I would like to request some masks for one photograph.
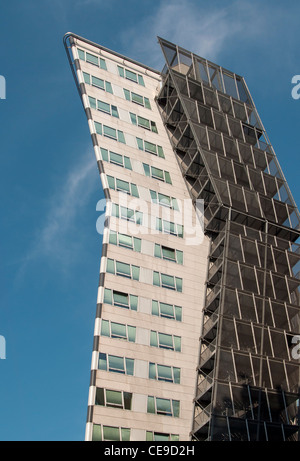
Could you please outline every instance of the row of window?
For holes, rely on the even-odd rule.
[[[118,391],[107,389],[101,388],[97,388],[96,393],[95,404],[101,406],[112,408],[117,408],[125,410],[132,410],[132,398],[133,394],[129,392],[122,391]],[[179,417],[180,401],[171,399],[160,398],[151,396],[148,396],[147,401],[147,413],[151,413],[159,415],[169,416],[174,417]]]
[[[92,441],[130,441],[130,428],[117,427],[101,425],[97,424],[93,424]],[[146,431],[146,441],[179,441],[179,436],[175,434],[170,434],[151,431]]]
[[[119,112],[117,106],[108,103],[90,96],[88,97],[91,109],[96,109],[107,114],[120,119]],[[158,133],[157,127],[155,122],[135,114],[130,112],[129,112],[131,123],[135,125],[153,132]]]
[[[99,78],[86,72],[83,72],[83,77],[85,83],[110,93],[113,94],[113,88],[111,83],[105,80]],[[141,95],[124,88],[123,89],[124,96],[126,100],[134,103],[144,107],[151,110],[150,100],[146,97]]]
[[[113,128],[103,124],[95,121],[95,130],[98,135],[104,136],[122,143],[126,144],[125,136],[123,131],[117,130]],[[138,149],[152,154],[160,157],[165,159],[164,155],[163,148],[160,146],[140,138],[136,138],[137,145]],[[112,115],[112,110],[110,107],[110,109]]]
[[[78,50],[79,59],[95,65],[100,68],[104,70],[107,70],[106,61],[102,58],[89,52],[79,49]],[[119,76],[120,76],[131,81],[136,83],[142,86],[145,86],[144,80],[142,75],[127,68],[117,65]]]
[[[101,152],[102,160],[122,167],[129,170],[132,170],[132,167],[130,158],[126,156],[110,151],[104,148],[100,148]],[[143,163],[143,167],[145,175],[152,178],[165,182],[172,185],[171,177],[169,172],[145,163]]]
[[[139,211],[121,206],[113,203],[112,206],[112,216],[118,218],[133,222],[134,223],[140,225],[147,225],[147,223],[145,222],[143,213]],[[184,234],[184,227],[180,224],[168,221],[161,218],[156,218],[155,225],[155,230],[163,233],[173,235],[178,237],[183,238]]]
[[[130,264],[108,258],[107,260],[106,271],[108,273],[128,278],[136,281],[140,281],[141,268],[143,271],[143,268]],[[152,285],[157,286],[164,288],[175,290],[178,292],[182,292],[182,278],[177,277],[155,271],[153,271]]]
[[[137,311],[139,310],[138,303],[139,303],[138,296],[118,291],[105,288],[104,293],[104,297],[103,302],[107,304],[114,305],[115,307],[119,307]],[[182,321],[182,307],[175,305],[152,300],[151,314],[153,315],[178,321]]]
[[[104,371],[112,372],[134,376],[134,360],[126,357],[121,357],[108,354],[104,353],[100,353],[99,358],[98,369]],[[180,376],[181,372],[180,368],[176,367],[163,365],[149,362],[148,367],[148,374],[147,378],[155,380],[167,382],[172,383],[180,384]]]
[[[139,198],[139,194],[137,185],[124,180],[119,179],[109,175],[107,175],[108,185],[110,189],[125,193],[132,196]],[[179,207],[176,198],[168,196],[168,195],[157,192],[153,190],[149,190],[152,203],[167,207],[174,210],[179,211]]]
[[[136,327],[129,325],[123,324],[102,319],[101,324],[101,336],[105,336],[114,339],[122,339],[131,342],[136,342]],[[156,347],[162,349],[166,349],[178,352],[181,352],[181,337],[174,335],[162,333],[152,330],[150,332],[150,337],[149,346]]]
[[[111,230],[109,236],[109,243],[122,247],[127,248],[136,252],[141,252],[142,244],[142,240],[136,237]],[[163,245],[158,244],[154,244],[154,256],[165,260],[177,263],[183,265],[183,252]]]

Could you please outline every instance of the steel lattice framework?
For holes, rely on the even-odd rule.
[[[207,274],[207,287],[203,329],[200,342],[194,417],[191,440],[299,440],[299,386],[300,366],[299,359],[293,355],[294,339],[299,333],[300,318],[299,301],[299,213],[245,82],[243,78],[179,47],[159,38],[166,62],[163,72],[163,85],[157,100],[171,142],[192,198],[205,200],[205,232],[212,239]]]

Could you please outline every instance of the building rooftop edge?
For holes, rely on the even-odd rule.
[[[78,35],[72,32],[68,32],[64,35],[63,40],[64,44],[66,47],[66,43],[69,37],[73,37],[95,47],[112,54],[118,57],[134,64],[142,67],[149,71],[153,72],[159,75],[161,75],[161,71],[159,71],[151,67],[141,63],[135,60],[120,53],[114,51],[104,46],[98,44],[85,38]]]

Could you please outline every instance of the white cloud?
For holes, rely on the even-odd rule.
[[[155,42],[154,37],[159,36],[212,61],[216,60],[224,49],[230,46],[234,49],[244,40],[248,40],[248,47],[251,47],[251,41],[258,43],[262,36],[267,40],[269,35],[276,32],[276,26],[282,17],[281,9],[272,8],[272,16],[265,6],[253,0],[241,2],[235,1],[213,4],[191,0],[161,0],[159,6],[143,20],[133,28],[126,30],[123,35],[123,44],[129,51],[125,50],[129,56],[135,55],[136,59],[158,70],[162,69],[164,62],[159,48]]]
[[[46,258],[50,262],[55,261],[59,268],[63,270],[80,257],[80,241],[73,242],[71,235],[73,227],[77,224],[78,216],[80,212],[84,211],[92,194],[98,186],[100,191],[100,181],[94,156],[89,150],[79,162],[75,160],[70,170],[60,182],[60,186],[54,192],[45,211],[43,222],[40,228],[33,237],[32,244],[24,258],[21,268],[22,273],[29,263]]]

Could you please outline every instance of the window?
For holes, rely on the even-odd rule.
[[[93,54],[80,49],[78,49],[78,51],[79,59],[83,60],[87,62],[95,65],[99,67],[104,70],[107,70],[106,63],[105,59],[104,59]]]
[[[94,98],[90,96],[89,95],[89,99],[90,105],[92,109],[96,109],[107,114],[117,118],[119,118],[118,110],[116,106],[112,105],[109,104],[103,101],[97,100]]]
[[[87,84],[91,85],[107,92],[113,94],[112,86],[110,82],[106,81],[94,76],[89,74],[90,73],[83,72],[84,82]]]
[[[179,409],[180,403],[178,400],[164,399],[156,397],[150,396],[148,396],[147,409],[147,413],[153,413],[158,415],[162,415],[174,417],[179,417]]]
[[[114,152],[108,151],[107,149],[101,148],[100,147],[101,154],[103,161],[106,161],[116,165],[118,165],[125,168],[125,169],[132,170],[132,168],[130,158]]]
[[[104,135],[104,136],[115,140],[124,144],[126,144],[124,134],[122,131],[109,127],[98,122],[94,122],[95,126],[96,133],[100,135]]]
[[[156,244],[155,243],[154,256],[156,257],[175,262],[182,265],[183,263],[183,253],[182,251],[173,249],[162,245]]]
[[[149,99],[143,96],[136,93],[130,91],[126,89],[123,89],[126,101],[127,100],[133,102],[144,107],[148,109],[151,109],[151,107]]]
[[[132,397],[132,393],[122,391],[118,391],[101,388],[96,388],[96,393],[95,404],[97,405],[121,409],[126,410],[131,410]]]
[[[169,184],[172,184],[169,172],[163,170],[149,165],[144,163],[143,162],[144,171],[146,176],[151,177],[158,180],[163,181]]]
[[[132,113],[130,113],[131,123],[140,127],[151,131],[155,133],[158,133],[157,126],[156,128],[156,123],[145,118],[134,114]]]
[[[130,428],[123,428],[107,426],[97,425],[99,424],[93,424],[92,442],[93,441],[130,441]]]
[[[114,117],[119,118],[118,110],[116,106],[112,105],[100,100],[97,100],[97,109],[102,112],[106,113]]]
[[[161,193],[157,193],[156,191],[150,190],[150,192],[152,203],[154,203],[158,204],[162,206],[165,206],[174,210],[179,211],[177,200],[174,198]]]
[[[138,147],[139,149],[140,150],[156,155],[162,158],[166,158],[164,156],[163,149],[162,147],[150,142],[144,140],[140,138],[136,138]]]
[[[150,346],[157,347],[163,349],[167,349],[179,352],[181,352],[181,337],[167,334],[161,333],[151,330],[150,335]]]
[[[173,383],[180,384],[180,368],[169,366],[161,365],[150,362],[149,365],[149,379],[151,379]]]
[[[172,276],[154,271],[153,274],[153,284],[154,286],[158,286],[164,288],[175,290],[179,292],[182,292],[182,278]]]
[[[111,259],[107,259],[107,264],[106,271],[109,273],[120,276],[128,278],[139,281],[139,277],[140,267],[133,265],[128,264],[123,262],[117,261]]]
[[[145,86],[143,78],[143,76],[123,67],[119,66],[118,67],[119,75],[122,77],[139,84],[140,85]]]
[[[183,238],[183,232],[184,230],[182,225],[167,221],[160,218],[156,218],[156,230],[157,230],[164,233],[174,235]]]
[[[120,179],[107,175],[108,184],[110,188],[117,191],[124,192],[129,195],[139,198],[139,196],[138,189],[136,185]]]
[[[143,213],[135,210],[120,206],[116,204],[112,204],[112,216],[129,221],[136,223],[134,224],[142,225],[143,219]]]
[[[171,319],[178,321],[182,321],[182,307],[170,304],[159,302],[155,300],[152,300],[152,315],[158,316]]]
[[[114,322],[111,322],[107,320],[102,319],[101,324],[101,335],[104,336],[110,337],[114,339],[122,339],[126,340],[130,342],[135,342],[136,328],[136,327],[126,325]]]
[[[171,441],[179,441],[179,435],[173,434],[169,434],[156,432],[146,431],[146,441],[166,441],[164,442]]]
[[[128,359],[130,358],[116,356],[103,353],[100,353],[99,356],[98,369],[100,370],[117,373],[130,375],[133,376],[134,372],[134,359]]]
[[[128,235],[116,232],[117,231],[110,231],[109,242],[109,243],[113,244],[133,250],[139,252],[141,251],[141,239]]]
[[[134,295],[129,294],[118,291],[105,288],[104,293],[104,303],[113,305],[117,307],[127,308],[133,310],[137,311],[138,303],[138,297]]]

